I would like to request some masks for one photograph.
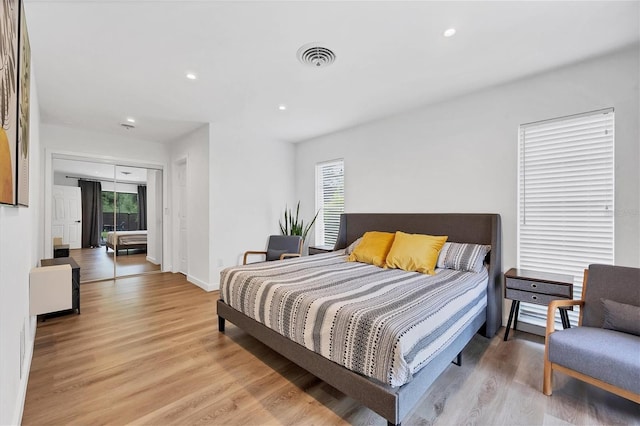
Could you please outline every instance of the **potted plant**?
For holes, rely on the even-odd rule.
[[[283,235],[300,235],[304,241],[310,229],[315,222],[320,210],[317,211],[313,219],[305,227],[304,221],[299,216],[300,201],[298,201],[294,216],[292,210],[285,207],[284,218],[284,224],[282,220],[279,221],[280,228]]]

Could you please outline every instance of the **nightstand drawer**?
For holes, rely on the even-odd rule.
[[[573,277],[568,275],[527,270],[516,268],[512,268],[505,273],[505,297],[511,300],[511,308],[504,336],[504,341],[507,341],[512,322],[515,331],[517,324],[519,311],[521,302],[547,306],[552,300],[567,299],[572,299],[573,285]],[[569,328],[570,326],[567,310],[572,310],[572,307],[560,308],[560,314],[564,328]]]
[[[524,290],[522,291],[531,292],[557,296],[561,298],[572,298],[572,285],[565,285],[534,281],[507,277],[506,282],[507,291],[509,289]]]
[[[548,305],[549,301],[556,300],[560,297],[557,296],[537,293],[526,291],[512,289],[506,288],[506,296],[508,299],[541,305]]]

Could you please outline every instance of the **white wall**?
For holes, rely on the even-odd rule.
[[[42,228],[39,213],[42,207],[41,184],[40,131],[39,127],[40,115],[34,74],[32,69],[30,95],[30,135],[29,208],[0,206],[0,424],[18,424],[22,416],[23,407],[35,333],[35,318],[29,317],[29,270],[37,264],[42,255]],[[24,352],[21,376],[20,360],[21,350]],[[21,333],[24,333],[24,346],[21,342]]]
[[[640,257],[640,184],[639,101],[638,88],[640,71],[637,45],[629,49],[543,74],[491,88],[446,102],[298,144],[296,148],[296,192],[302,203],[306,217],[312,216],[314,203],[314,165],[322,161],[345,158],[345,211],[350,212],[484,212],[501,214],[503,226],[503,263],[505,270],[516,265],[517,199],[517,160],[518,128],[520,124],[609,107],[615,107],[615,186],[616,221],[615,240],[615,264],[638,266]]]
[[[187,226],[187,253],[188,261],[187,280],[207,290],[210,288],[209,261],[209,240],[210,236],[209,217],[209,125],[207,124],[171,144],[171,170],[175,170],[176,162],[186,159],[187,165],[187,192],[186,196]],[[179,188],[176,173],[172,171],[172,203],[172,228],[174,245],[172,245],[173,255],[172,271],[177,272],[179,268],[178,261],[178,244],[179,240],[177,215],[179,198],[178,194]]]
[[[223,128],[211,123],[210,134],[210,166],[211,234],[210,238],[211,262],[211,281],[214,288],[219,288],[219,273],[224,267],[241,264],[243,253],[248,250],[265,250],[269,234],[280,234],[278,221],[286,205],[292,206],[294,199],[294,147],[290,143],[266,140],[259,134],[241,137],[238,132],[231,128]]]
[[[56,185],[62,186],[77,187],[78,185],[78,179],[74,178],[70,178],[66,177],[66,173],[62,172],[59,172],[55,171],[55,163],[54,165],[54,179],[53,184]]]

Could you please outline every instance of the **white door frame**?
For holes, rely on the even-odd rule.
[[[126,166],[158,169],[162,171],[163,177],[163,236],[161,264],[163,273],[171,270],[171,252],[169,248],[171,245],[169,229],[170,224],[166,212],[168,212],[168,178],[167,168],[165,163],[127,159],[116,157],[94,154],[80,153],[54,149],[49,148],[45,148],[44,153],[45,165],[43,198],[44,196],[44,210],[43,214],[44,226],[44,249],[43,254],[44,258],[53,258],[52,233],[52,194],[54,178],[53,159],[65,159]]]
[[[173,206],[173,212],[172,217],[175,222],[175,226],[173,226],[173,241],[174,241],[172,253],[173,264],[172,273],[180,273],[180,251],[179,247],[180,241],[180,225],[178,216],[179,204],[179,196],[178,192],[179,188],[178,176],[176,171],[178,167],[184,164],[185,170],[186,192],[188,189],[190,184],[189,175],[189,169],[188,154],[177,158],[172,164],[173,169],[172,190],[173,198],[172,202]],[[188,277],[189,269],[189,258],[188,239],[187,237],[186,255],[187,263],[187,267],[185,272]],[[187,205],[187,236],[188,238],[189,220],[189,211]],[[188,191],[186,197],[188,201]]]

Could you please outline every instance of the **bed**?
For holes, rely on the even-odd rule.
[[[115,251],[121,250],[138,249],[147,250],[147,230],[137,230],[135,231],[116,231],[108,232],[105,246],[106,252],[110,248]]]
[[[502,322],[501,249],[500,216],[493,214],[343,214],[335,253],[305,257],[301,259],[228,268],[221,274],[221,298],[217,303],[220,332],[224,332],[225,320],[230,321],[265,344],[326,382],[381,415],[391,424],[400,424],[433,382],[461,352],[478,330],[488,337],[495,335]],[[342,250],[366,232],[372,230],[449,236],[449,241],[491,245],[491,250],[487,258],[488,266],[469,281],[456,271],[440,271],[428,285],[438,290],[429,294],[423,291],[424,284],[413,285],[421,274],[392,270],[376,270],[375,266],[346,262]],[[403,333],[418,334],[423,349],[428,342],[437,349],[424,352],[398,349],[404,342],[384,346],[382,342],[389,339],[379,330],[396,327],[405,320],[395,320],[396,311],[409,311],[409,318],[416,313],[410,305],[415,301],[428,302],[442,296],[444,303],[458,306],[457,317],[433,323],[438,332],[429,329],[429,321],[421,321],[417,324],[404,324]],[[367,316],[371,310],[389,311],[392,318],[384,318],[385,327],[380,327],[377,332],[369,333],[360,326],[367,321],[340,324],[318,319],[329,312],[350,309],[362,318],[379,319]],[[322,297],[326,288],[339,284],[350,294],[358,293],[356,299],[345,304],[333,303],[342,297],[331,296],[332,303],[319,303],[320,308],[312,310],[305,298],[307,294],[317,293]],[[319,341],[317,335],[308,331],[334,327],[344,331],[335,342]],[[383,307],[369,306],[369,293],[392,294]],[[267,294],[257,281],[277,282],[276,289]],[[462,298],[449,298],[443,290],[447,286],[466,296]],[[318,283],[309,278],[313,275],[326,277]],[[444,309],[434,305],[434,319]],[[409,359],[402,359],[398,352],[412,353]],[[355,346],[339,346],[350,340]],[[284,320],[272,314],[278,310]],[[384,280],[384,291],[378,284]],[[407,293],[403,299],[401,288]],[[398,283],[387,287],[388,283]]]

